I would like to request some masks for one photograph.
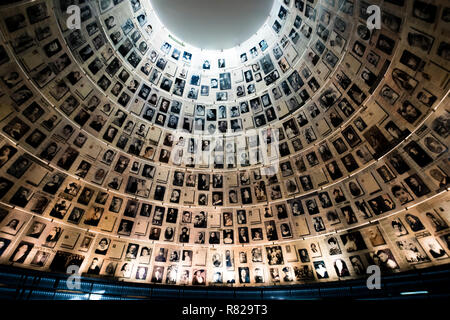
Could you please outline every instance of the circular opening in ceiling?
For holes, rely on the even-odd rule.
[[[260,29],[269,15],[273,5],[274,0],[187,0],[151,0],[152,5],[161,21],[173,35],[181,40],[199,48],[210,50],[220,50],[234,47],[242,43],[247,40]]]

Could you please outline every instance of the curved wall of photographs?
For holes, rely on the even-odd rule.
[[[276,0],[261,30],[239,46],[221,52],[198,49],[169,33],[152,10],[151,1],[127,0],[37,0],[1,6],[0,77],[0,264],[65,273],[73,265],[83,274],[151,284],[257,286],[298,284],[365,277],[367,266],[377,264],[385,274],[450,263],[448,138],[449,140],[450,10],[445,1],[365,0]],[[375,3],[381,7],[381,29],[368,30],[366,7]],[[75,28],[79,11],[80,29]]]

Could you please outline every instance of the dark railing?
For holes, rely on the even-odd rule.
[[[429,299],[450,297],[450,265],[442,266],[390,275],[386,275],[381,277],[381,290],[368,290],[365,279],[288,286],[275,286],[244,288],[217,287],[165,286],[158,286],[147,284],[139,284],[113,281],[99,278],[80,277],[80,289],[68,289],[67,284],[68,275],[0,266],[0,300],[185,300],[189,299],[230,300],[321,300],[338,299],[361,300],[384,300],[422,298]]]

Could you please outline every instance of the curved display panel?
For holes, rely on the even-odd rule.
[[[368,265],[378,265],[385,274],[449,263],[449,168],[448,161],[449,129],[449,8],[444,1],[412,1],[392,0],[375,3],[380,7],[380,28],[371,28],[370,1],[330,0],[312,1],[276,0],[262,27],[238,46],[221,51],[199,49],[172,35],[157,16],[151,1],[125,0],[74,1],[58,0],[24,2],[1,6],[0,88],[0,264],[65,273],[74,265],[85,275],[152,284],[247,286],[289,285],[365,277]]]

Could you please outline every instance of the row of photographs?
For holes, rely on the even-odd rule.
[[[304,217],[302,202],[297,199],[288,202],[292,216],[284,203],[271,207],[217,211],[217,210],[180,209],[172,207],[166,208],[159,206],[155,206],[154,211],[152,204],[142,203],[129,199],[122,214],[117,214],[124,201],[120,198],[113,197],[105,213],[103,208],[98,208],[99,197],[107,198],[104,193],[99,193],[96,199],[96,203],[86,209],[80,202],[71,204],[68,199],[60,198],[49,209],[48,213],[43,215],[37,210],[48,204],[48,199],[41,195],[33,200],[33,204],[29,210],[35,214],[52,219],[63,220],[70,225],[110,232],[125,237],[135,237],[157,241],[202,244],[245,244],[296,238],[314,234],[322,234],[332,231],[357,226],[358,218],[362,221],[370,221],[391,210],[392,202],[388,196],[380,196],[369,202],[371,209],[384,210],[373,216],[364,201],[358,202],[361,207],[356,215],[350,204],[320,212],[314,197],[305,201],[309,215]],[[223,228],[222,232],[216,228]]]
[[[424,164],[426,162],[425,160]],[[420,190],[420,185],[419,188]],[[421,155],[420,157],[422,157]],[[418,159],[419,159],[419,158],[418,157]],[[422,187],[422,189],[423,189],[423,188]]]
[[[369,40],[370,36],[371,36],[370,31],[363,25],[358,26],[358,35],[365,40]],[[359,55],[362,56],[364,50],[365,50],[366,46],[360,42],[356,43],[353,51]],[[191,84],[200,85],[198,81],[200,77],[199,75],[193,75],[191,80]],[[322,22],[327,21],[323,23],[327,24],[329,19],[329,11],[326,16],[324,13],[321,17]],[[421,38],[422,40],[425,36],[418,34],[411,34],[411,39]],[[248,78],[246,75],[246,80],[250,81],[253,77],[251,73],[252,69],[245,73],[248,74]],[[445,46],[445,42],[442,42],[440,48],[442,48],[438,50],[441,54],[441,55],[445,56],[445,52],[443,55],[442,49],[446,47]],[[162,49],[164,51],[168,51],[164,48],[172,47],[167,42],[163,44]],[[405,61],[412,56],[409,51],[401,61]],[[150,64],[146,63],[143,68],[150,72]],[[319,42],[315,44],[317,48],[325,46]],[[391,39],[387,39],[383,38],[384,43],[394,41]],[[363,76],[369,81],[370,74],[367,73]],[[239,86],[238,90],[241,92],[244,92],[243,89]],[[273,52],[278,51],[279,47],[275,47]],[[132,22],[128,22],[124,25],[132,25]],[[392,49],[385,48],[385,51],[392,51]],[[154,57],[156,59],[157,54],[152,54],[152,58]],[[173,91],[175,92],[179,92],[179,88]],[[387,22],[390,20],[386,17],[385,21]],[[205,90],[209,90],[205,84]],[[256,68],[259,69],[259,65],[256,65]],[[322,53],[324,49],[319,49]],[[218,82],[216,78],[213,82]],[[375,59],[376,55],[371,58]],[[224,83],[228,83],[228,81],[224,81]],[[182,81],[180,78],[178,82]],[[418,37],[413,38],[417,35]],[[395,18],[394,16],[391,20]],[[380,39],[379,43],[382,41]],[[325,16],[326,18],[322,17]],[[164,82],[168,83],[167,81]],[[184,82],[183,87],[184,89]],[[260,64],[263,65],[263,63]]]
[[[219,198],[219,200],[220,200],[220,199]]]
[[[111,132],[113,133],[111,134],[114,134],[114,130],[115,130],[113,126],[110,131],[109,129],[108,131]],[[296,145],[298,146],[299,144],[297,141]],[[284,149],[288,151],[287,149],[289,149],[285,147]],[[164,152],[164,154],[169,154],[166,152]],[[106,132],[105,131],[105,136],[107,136]],[[162,157],[163,159],[168,157]],[[402,130],[397,130],[397,132],[400,131]],[[142,126],[138,126],[141,128],[142,128]],[[145,126],[144,129],[142,130],[145,130]],[[133,124],[132,122],[131,126]],[[107,138],[110,139],[110,137]],[[163,153],[162,150],[161,152]],[[149,152],[151,152],[150,150]],[[192,162],[191,160],[190,162]],[[219,162],[218,160],[217,162]],[[417,115],[417,112],[416,113]],[[195,160],[194,161],[195,163]]]
[[[422,167],[430,163],[430,157],[426,156],[424,150],[416,144],[411,144],[406,150],[411,158],[421,167]],[[13,138],[19,139],[24,135],[21,134],[22,128],[29,126],[25,124],[18,119],[14,118],[3,130]],[[445,152],[446,149],[444,145],[431,135],[424,139],[426,148],[437,156]],[[382,139],[382,135],[377,135],[375,131],[372,127],[369,134],[371,145],[384,146],[384,151],[387,150],[385,140]],[[297,126],[294,122],[289,120],[284,123],[283,126],[288,137],[293,138],[299,133]],[[359,144],[361,139],[358,136],[354,130],[348,130],[344,137],[349,145],[353,147]],[[23,113],[30,116],[28,120],[34,119],[42,114],[42,109],[37,108],[35,104],[26,109]],[[336,139],[333,144],[334,148],[340,153],[345,152],[348,148],[343,139]],[[325,144],[319,147],[319,151],[323,160],[330,157],[329,147]],[[103,155],[102,159],[105,164],[110,164],[114,158],[114,152],[107,150]],[[42,141],[39,134],[33,134],[26,139],[26,141],[30,146],[32,140],[35,145]],[[281,152],[283,150],[289,149],[287,142],[280,145],[280,153],[283,157],[291,154],[285,151]],[[165,151],[161,150],[159,160],[162,162],[169,158],[170,153],[166,150]],[[313,159],[318,157],[313,153],[306,155],[310,165],[313,167],[316,161]],[[305,179],[301,179],[304,190],[309,190],[311,184],[307,176]],[[63,135],[70,137],[73,130],[71,130],[66,126],[60,128],[62,128]],[[289,176],[289,163],[287,162],[282,168],[283,175]],[[340,169],[336,170],[336,165],[332,163],[327,169],[330,174],[334,172],[340,172]],[[76,137],[77,143],[73,143],[77,146],[82,146],[84,140],[80,135]],[[354,169],[346,169],[350,172],[353,171],[356,166],[351,164],[355,162],[349,157],[347,162],[350,163],[348,167]],[[401,139],[404,137],[403,132],[399,134],[399,130],[387,130],[394,133],[397,132],[396,139]],[[435,130],[440,136],[445,137],[446,133],[441,127],[439,131]],[[295,185],[298,184],[294,181],[289,183],[290,189],[296,191]],[[122,122],[123,116],[119,115],[114,119],[118,124]],[[209,142],[206,140],[202,142],[202,148],[208,148]],[[83,166],[78,168],[86,172],[86,168],[84,168],[90,164],[83,163]],[[332,179],[340,178],[343,175],[336,173]],[[169,140],[168,144],[170,144],[170,136],[166,135],[165,142]],[[48,146],[53,150],[55,146],[51,142]],[[361,127],[364,128],[364,122],[363,120],[359,122]],[[187,144],[191,146],[195,146],[195,139],[194,143]],[[284,135],[283,129],[280,129],[279,132]],[[433,125],[433,129],[436,129],[438,126]],[[245,159],[247,153],[243,153]],[[349,139],[351,135],[354,139]],[[46,154],[43,150],[41,154]],[[246,165],[245,160],[242,164]],[[221,198],[217,199],[220,203]],[[72,158],[67,156],[63,158]],[[194,148],[191,152],[195,152]],[[117,180],[114,184],[118,184]]]
[[[193,216],[191,209],[177,209],[182,191],[176,185],[181,185],[184,178],[182,171],[174,173],[170,197],[165,200],[166,186],[155,184],[154,193],[155,200],[162,201],[162,205],[154,202],[142,202],[131,195],[146,196],[149,192],[142,188],[145,184],[129,177],[126,190],[127,194],[116,193],[110,197],[111,189],[101,189],[91,184],[84,184],[77,178],[70,177],[61,172],[51,172],[26,154],[20,155],[15,147],[7,144],[1,148],[3,156],[0,198],[14,206],[31,209],[34,213],[78,224],[116,232],[125,236],[133,234],[149,235],[154,240],[159,240],[163,235],[168,242],[183,238],[187,242],[198,241],[196,237],[189,237],[189,226],[176,230],[173,225],[179,223],[188,224],[194,222],[194,228],[203,228],[221,225],[221,217],[214,212],[209,212],[207,202],[201,202],[202,196],[207,199],[210,194],[205,190],[223,186],[223,176],[216,174],[187,175],[186,180],[199,185],[199,204],[206,209]],[[261,217],[264,218],[266,238],[270,240],[277,240],[280,233],[282,238],[298,237],[310,233],[313,228],[318,233],[346,225],[356,225],[368,219],[389,213],[402,206],[408,206],[417,201],[447,188],[449,183],[449,178],[442,168],[448,168],[447,161],[443,161],[441,167],[430,165],[426,172],[434,179],[433,187],[417,173],[412,173],[411,169],[397,152],[388,158],[391,165],[395,163],[400,164],[392,168],[386,163],[377,168],[377,179],[369,171],[340,185],[281,203],[283,198],[276,175],[272,175],[267,187],[272,198],[274,190],[278,190],[277,201],[269,206],[262,202],[260,208],[248,210],[248,223],[245,210],[237,210],[235,217],[239,224],[248,224],[261,223]],[[241,184],[242,188],[225,188],[228,192],[212,191],[213,207],[221,208],[224,194],[228,194],[229,203],[235,207],[249,204],[246,199],[256,195],[256,199],[263,195],[266,187],[264,181],[254,182],[252,189],[250,182],[250,174],[234,174],[236,185]],[[233,226],[233,212],[223,212],[223,226]],[[234,235],[233,231],[223,237],[234,243]],[[404,177],[403,181],[395,177],[396,173]],[[165,204],[171,206],[166,212]],[[185,200],[189,193],[184,192]],[[149,228],[149,219],[153,225]],[[12,158],[16,159],[5,165]],[[177,218],[179,211],[182,218]],[[115,223],[122,217],[119,224]]]
[[[228,137],[230,141],[224,149],[224,143],[227,139],[227,134],[193,135],[190,139],[185,139],[184,132],[176,134],[178,139],[174,145],[174,134],[170,133],[165,134],[143,123],[137,124],[131,118],[126,121],[127,116],[123,111],[117,110],[108,127],[104,125],[107,120],[99,114],[85,127],[87,131],[98,132],[104,126],[105,130],[102,136],[106,143],[114,143],[117,148],[151,160],[155,160],[155,155],[159,150],[159,162],[168,163],[171,157],[171,148],[175,146],[177,150],[172,153],[178,160],[172,163],[179,162],[185,154],[193,154],[199,151],[214,151],[223,157],[224,153],[236,159],[237,151],[232,141],[238,139],[233,136]],[[279,144],[278,152],[282,158],[304,150],[304,145],[317,144],[317,137],[312,126],[302,129],[308,122],[300,113],[296,120],[292,119],[287,120],[273,134],[271,128],[253,132],[249,130],[248,134],[253,134],[245,141],[241,141],[239,148],[244,144],[244,151],[237,157],[241,166],[248,166],[250,161],[248,151],[251,147],[256,147],[257,152],[260,145],[267,147],[272,141],[278,142],[287,139]],[[355,119],[352,125],[347,126],[342,132],[342,137],[333,136],[333,153],[341,154],[361,143],[362,139],[353,126],[368,140],[374,150],[378,153],[389,148],[389,141],[376,125],[369,128],[362,116]],[[45,117],[44,121],[40,122],[41,126],[48,131],[54,130],[61,139],[67,140],[76,135],[74,126],[61,121],[56,115],[52,114]],[[3,130],[13,139],[20,140],[30,131],[31,125],[17,117],[13,117]],[[388,132],[390,141],[394,144],[410,134],[408,129],[401,129],[392,121],[386,121],[382,130]],[[43,117],[48,111],[36,101],[32,101],[23,111],[23,115],[32,123]],[[35,150],[41,147],[48,136],[37,128],[24,141]],[[431,153],[438,154],[442,149],[442,142],[431,136],[426,139],[425,146]],[[82,110],[73,120],[80,126],[87,124],[90,115]],[[20,93],[27,91],[27,99],[23,103],[30,99],[33,95],[26,86],[19,89]],[[252,161],[260,164],[262,156],[256,153],[252,153]],[[87,140],[87,136],[83,134],[77,137],[81,145]],[[439,136],[445,138],[447,134],[444,130],[440,129]],[[151,140],[151,144],[143,148],[145,139]],[[327,153],[331,154],[330,148],[324,143],[322,148],[328,149]],[[407,107],[416,116],[422,114]],[[305,133],[305,143],[300,137],[301,133]],[[204,106],[198,105],[196,110],[204,110]],[[334,125],[341,126],[342,118]],[[235,161],[228,164],[235,168]],[[191,156],[194,166],[196,158]],[[208,109],[214,115],[216,110]],[[313,103],[312,107],[320,113]],[[15,101],[15,94],[10,97]],[[118,127],[122,127],[123,131],[119,131]],[[388,114],[381,109],[382,114]]]
[[[194,80],[190,81],[193,83],[197,83],[199,79],[198,75],[193,77]],[[142,67],[148,71],[145,72],[149,71],[148,67],[148,64],[146,64]],[[152,58],[154,57],[156,60],[156,55],[158,54],[152,52]],[[226,83],[230,82],[228,81],[224,78],[221,82]],[[170,46],[168,44],[164,44],[162,48]],[[255,64],[256,68],[259,68],[259,65]],[[251,70],[250,73],[246,73],[249,75],[250,78],[251,74]],[[213,81],[219,83],[219,80],[218,82],[217,79]],[[125,23],[126,25],[130,25],[130,23]],[[226,76],[226,74],[223,75]],[[179,79],[178,79],[178,80],[182,81]],[[114,18],[113,16],[112,18]]]
[[[126,281],[142,281],[155,283],[201,285],[227,283],[225,284],[291,283],[309,281],[347,279],[365,275],[367,265],[379,265],[383,273],[399,272],[409,268],[447,263],[450,251],[448,227],[449,219],[447,201],[440,199],[439,205],[418,214],[404,213],[382,220],[376,224],[342,233],[293,243],[246,247],[181,247],[154,244],[138,241],[127,242],[122,240],[71,229],[45,220],[31,219],[24,213],[9,213],[3,210],[0,232],[0,259],[3,264],[11,264],[39,269],[65,273],[70,265],[79,266],[86,275],[113,277]],[[15,239],[10,237],[19,234]]]

